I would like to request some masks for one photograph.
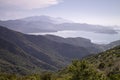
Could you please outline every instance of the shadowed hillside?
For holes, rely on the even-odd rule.
[[[6,67],[10,66],[11,67],[19,67],[20,69],[23,68],[28,70],[31,69],[35,70],[34,73],[37,69],[50,70],[56,70],[66,65],[73,59],[80,59],[85,56],[90,54],[88,50],[83,47],[79,47],[64,43],[59,43],[52,41],[48,39],[43,36],[36,36],[23,34],[15,31],[13,31],[3,27],[0,27],[0,43],[1,59],[1,63],[5,63],[1,65],[2,70],[5,71],[4,66]],[[18,70],[14,71],[12,68],[10,72],[18,72],[16,71]],[[6,65],[9,64],[11,65]]]
[[[72,61],[72,64],[71,64],[65,68],[61,70],[60,70],[57,72],[45,72],[38,74],[34,74],[23,76],[18,76],[18,75],[1,73],[0,75],[0,79],[5,80],[5,79],[10,80],[14,80],[12,79],[19,80],[119,80],[120,78],[120,46],[116,46],[118,47],[114,47],[114,48],[98,54],[97,55],[89,56],[81,60],[76,60]]]

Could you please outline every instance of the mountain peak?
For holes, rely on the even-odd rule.
[[[51,17],[46,15],[43,15],[39,16],[34,16],[23,18],[21,19],[24,21],[32,21],[30,22],[35,21],[39,21],[52,23],[57,24],[65,23],[72,22],[72,21],[64,19],[60,17]]]

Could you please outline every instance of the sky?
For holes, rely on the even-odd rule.
[[[25,17],[32,16],[46,15],[54,17],[61,17],[75,22],[82,23],[96,24],[100,25],[115,26],[120,26],[120,0],[0,0],[0,20],[5,20],[21,18]]]

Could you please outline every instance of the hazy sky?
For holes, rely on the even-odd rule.
[[[1,20],[12,19],[20,18],[29,16],[42,15],[47,15],[55,17],[60,17],[77,22],[84,23],[94,24],[109,25],[116,25],[120,26],[120,0],[0,0],[0,18]]]

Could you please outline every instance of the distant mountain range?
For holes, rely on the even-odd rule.
[[[14,20],[0,21],[0,25],[3,26],[4,26],[10,29],[24,33],[31,33],[46,32],[54,32],[66,30],[84,31],[88,31],[97,33],[112,34],[117,34],[118,32],[112,28],[98,25],[94,25],[86,24],[75,23],[71,21],[60,18],[55,18],[47,16],[43,16],[45,15],[41,16],[36,16],[24,18],[20,19]]]
[[[81,59],[86,56],[91,55],[94,53],[97,53],[112,47],[120,44],[119,41],[113,42],[110,44],[102,46],[92,43],[89,39],[81,38],[64,38],[56,36],[50,35],[40,36],[42,35],[35,36],[37,35],[29,35],[14,31],[4,27],[0,26],[0,68],[2,72],[7,72],[24,74],[38,72],[42,70],[57,70],[64,66],[65,66],[70,63],[71,60],[76,59]],[[105,47],[109,45],[112,45],[108,47]]]

